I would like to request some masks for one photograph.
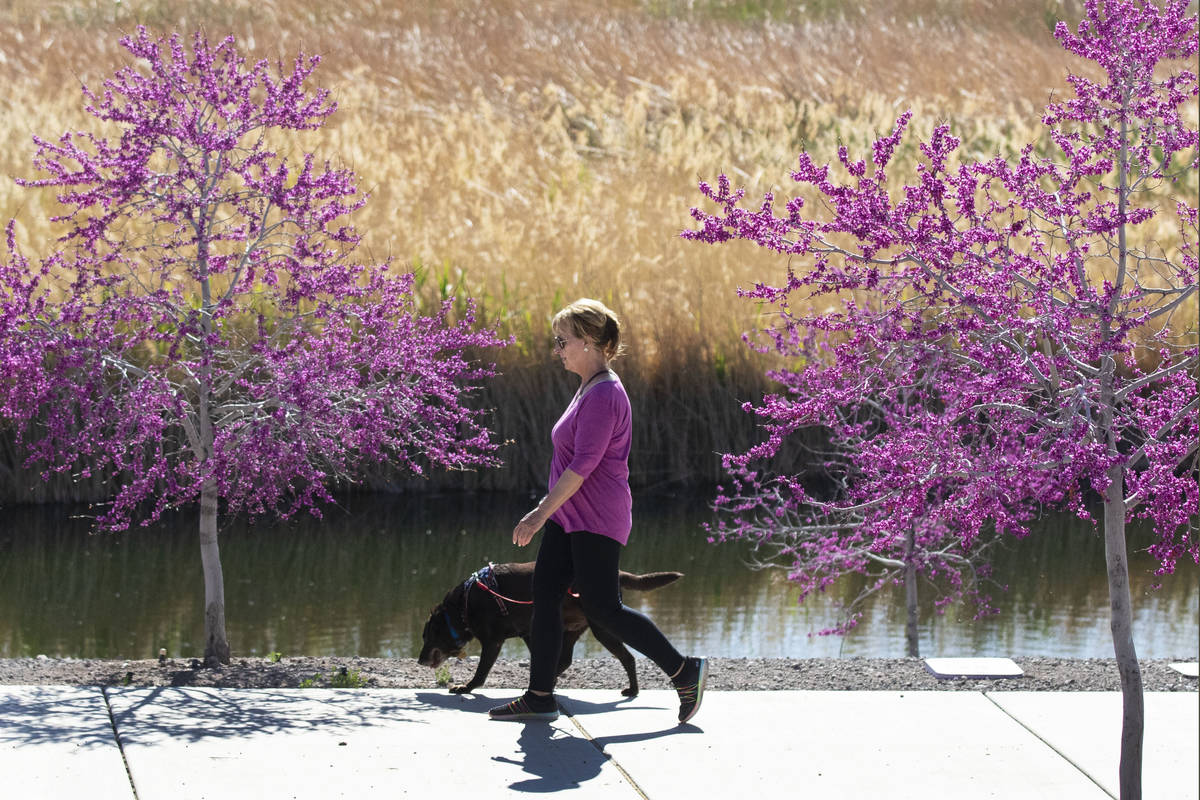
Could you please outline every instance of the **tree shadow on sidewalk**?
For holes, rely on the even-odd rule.
[[[115,738],[104,697],[100,689],[95,687],[64,687],[34,686],[30,687],[0,687],[0,745],[17,747],[50,743],[54,744],[69,743],[80,748],[89,748],[115,745]]]
[[[230,689],[157,687],[149,689],[105,689],[111,709],[113,723],[124,745],[149,744],[166,740],[194,742],[319,729],[331,732],[360,730],[364,727],[392,725],[397,722],[420,723],[419,712],[428,707],[419,700],[401,692],[315,689]]]

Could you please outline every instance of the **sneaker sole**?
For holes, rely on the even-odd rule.
[[[491,720],[500,721],[555,721],[559,716],[558,710],[550,712],[533,712],[518,714],[495,716],[488,715]]]
[[[697,696],[696,703],[686,717],[679,720],[679,724],[683,724],[687,722],[696,715],[700,708],[706,684],[708,668],[707,658],[701,658],[700,671],[698,682]]]

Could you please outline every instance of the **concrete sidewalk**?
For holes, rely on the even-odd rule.
[[[677,726],[674,692],[646,691],[632,701],[606,690],[565,690],[559,697],[567,714],[551,724],[492,722],[485,710],[518,692],[501,689],[464,697],[438,690],[158,689],[0,686],[0,765],[5,797],[146,800],[421,797],[509,797],[562,791],[579,798],[674,800],[678,798],[794,797],[833,798],[1116,798],[1121,702],[1119,693],[977,692],[708,692],[693,725]],[[1144,774],[1145,797],[1197,800],[1200,705],[1196,692],[1147,693]]]

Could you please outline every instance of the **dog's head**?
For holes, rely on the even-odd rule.
[[[465,645],[473,637],[460,623],[456,624],[452,618],[452,614],[443,602],[433,609],[423,629],[423,645],[417,661],[421,665],[436,669],[450,657],[461,658],[465,653]]]

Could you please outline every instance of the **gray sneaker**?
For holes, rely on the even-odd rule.
[[[678,718],[679,723],[685,723],[695,715],[700,707],[707,678],[707,659],[703,657],[690,657],[685,659],[685,663],[680,673],[672,681],[680,700],[680,706]]]
[[[504,705],[490,709],[489,716],[493,720],[516,721],[552,721],[558,718],[559,712],[557,703],[553,696],[541,696],[527,691],[524,695]]]

